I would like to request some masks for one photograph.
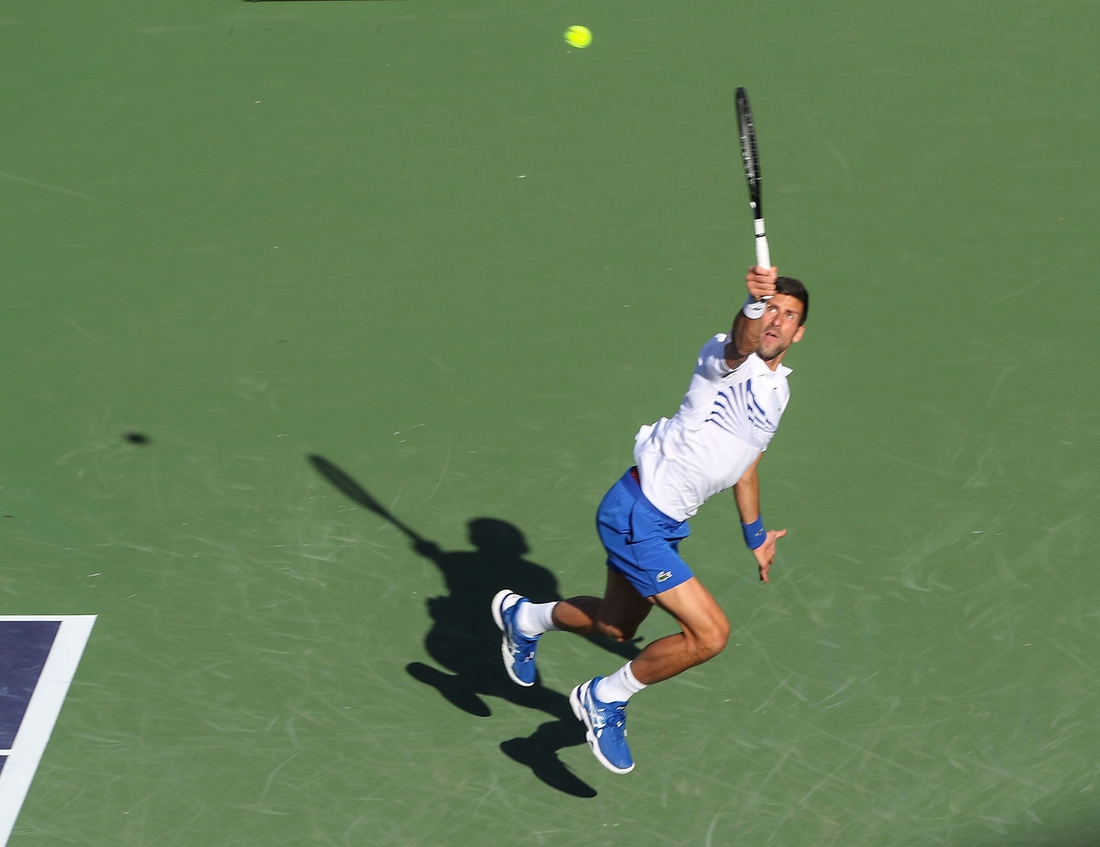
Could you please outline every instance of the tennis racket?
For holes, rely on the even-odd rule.
[[[770,253],[766,236],[761,197],[761,175],[755,129],[748,96],[745,88],[739,87],[736,91],[736,104],[742,156],[749,193],[750,207],[752,213],[755,236],[756,265],[766,269],[771,267]]]

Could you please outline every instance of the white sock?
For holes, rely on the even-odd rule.
[[[604,678],[598,683],[594,692],[596,698],[604,703],[625,702],[633,695],[647,687],[636,679],[631,669],[631,663],[627,663],[615,673]]]
[[[518,631],[523,635],[529,638],[533,638],[547,631],[555,631],[559,629],[552,622],[552,612],[557,601],[539,604],[531,603],[521,603],[516,611],[515,625]]]

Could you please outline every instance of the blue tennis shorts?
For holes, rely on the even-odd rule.
[[[633,477],[631,468],[615,483],[602,500],[597,513],[597,529],[608,555],[607,565],[627,578],[643,597],[650,597],[675,587],[693,577],[692,571],[678,553],[679,542],[689,535],[688,522],[671,519],[650,503]]]

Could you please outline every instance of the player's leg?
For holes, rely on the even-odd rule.
[[[621,567],[609,567],[608,586],[603,598],[583,596],[567,601],[536,604],[508,589],[502,590],[492,600],[491,608],[494,619],[502,634],[502,656],[506,670],[513,681],[526,686],[533,685],[536,679],[535,656],[538,640],[544,632],[561,629],[588,635],[599,634],[618,639],[630,638],[652,607],[643,597],[654,592],[644,592],[625,578]],[[626,546],[631,535],[630,516],[640,490],[628,471],[605,495],[597,512],[597,526],[611,562],[621,555],[617,548]]]
[[[547,631],[562,630],[583,635],[597,635],[618,641],[626,641],[632,639],[638,627],[652,609],[652,601],[642,597],[634,586],[619,572],[609,567],[604,597],[580,596],[561,601],[534,603],[527,598],[506,589],[495,595],[491,606],[494,619],[502,633],[502,656],[506,670],[512,680],[523,686],[533,685],[536,679],[535,656],[538,638]]]
[[[557,629],[584,635],[596,635],[617,641],[628,641],[633,638],[638,627],[653,608],[653,601],[643,597],[623,574],[612,568],[608,568],[604,597],[578,596],[552,604],[552,620]]]
[[[642,494],[636,480],[620,480],[630,500],[630,510],[602,508],[598,528],[608,555],[609,565],[630,583],[639,602],[658,604],[675,616],[682,632],[646,646],[637,658],[607,677],[596,677],[574,688],[569,699],[575,715],[586,725],[588,742],[598,760],[614,773],[627,773],[635,766],[626,741],[625,719],[627,702],[649,684],[661,681],[709,658],[721,650],[728,636],[728,621],[709,592],[701,585],[679,554],[679,542],[688,535],[687,525],[656,510]]]
[[[636,679],[646,686],[665,680],[712,658],[725,648],[730,630],[729,621],[715,599],[697,578],[693,577],[685,582],[652,598],[655,603],[674,617],[681,628],[681,633],[664,637],[647,645],[631,663],[631,669]]]
[[[626,741],[625,721],[627,701],[649,685],[669,678],[716,655],[725,647],[729,633],[728,620],[712,596],[694,576],[679,585],[648,598],[676,618],[682,632],[655,641],[645,647],[637,657],[607,677],[597,677],[576,687],[569,696],[574,713],[587,727],[586,738],[597,759],[612,772],[623,774],[633,769],[634,763]]]
[[[618,634],[629,638],[654,604],[668,611],[680,624],[681,632],[652,642],[615,674],[600,679],[596,695],[605,702],[625,702],[644,687],[665,680],[712,658],[724,649],[729,637],[729,621],[709,591],[694,576],[672,589],[642,600],[636,590],[620,575],[616,574],[644,606],[626,607],[632,612],[642,612],[634,618],[620,618],[609,624],[593,623],[591,630],[611,638]],[[556,615],[567,600],[555,608]]]

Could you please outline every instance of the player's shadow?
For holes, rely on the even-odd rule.
[[[505,755],[529,767],[540,780],[557,790],[581,797],[596,797],[596,791],[573,773],[557,756],[560,749],[585,743],[583,726],[574,718],[566,695],[538,684],[526,689],[509,680],[501,661],[501,638],[490,612],[490,601],[500,588],[510,588],[539,602],[561,599],[554,573],[525,558],[529,550],[522,532],[512,524],[493,518],[480,517],[468,521],[469,538],[473,551],[445,551],[394,516],[348,474],[323,457],[312,455],[308,460],[321,475],[348,498],[387,520],[409,538],[413,550],[436,565],[445,579],[447,594],[427,600],[428,611],[433,623],[423,642],[430,656],[443,670],[416,661],[406,666],[410,676],[434,688],[454,706],[474,716],[487,717],[492,713],[484,696],[498,697],[514,704],[546,713],[553,719],[540,725],[532,735],[502,742],[500,746]],[[629,660],[639,652],[634,643],[621,644],[601,639],[589,640]]]

